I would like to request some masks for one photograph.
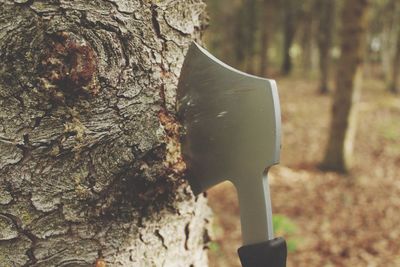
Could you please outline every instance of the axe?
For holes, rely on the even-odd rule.
[[[237,250],[243,267],[285,267],[287,252],[286,243],[283,238],[274,238],[273,232],[271,202],[267,174],[269,167],[279,162],[281,125],[279,98],[275,81],[250,75],[239,71],[227,65],[216,58],[196,43],[192,43],[185,58],[179,80],[177,94],[177,110],[178,118],[184,127],[184,133],[181,141],[183,158],[187,165],[187,177],[194,193],[198,194],[223,181],[228,180],[234,184],[237,190],[239,200],[243,246]]]

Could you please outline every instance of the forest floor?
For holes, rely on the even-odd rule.
[[[276,236],[285,236],[289,244],[288,267],[340,267],[344,266],[389,267],[400,266],[400,97],[391,95],[384,90],[384,84],[376,80],[365,80],[359,108],[358,128],[355,142],[354,165],[351,174],[343,175],[330,172],[322,172],[317,167],[323,156],[328,134],[332,95],[323,96],[316,93],[317,82],[294,78],[280,79],[278,84],[281,102],[283,130],[281,164],[272,168],[270,172],[270,179]],[[241,245],[239,210],[234,187],[229,183],[224,183],[208,191],[209,201],[215,215],[213,224],[214,240],[209,246],[210,267],[240,267],[236,251]]]

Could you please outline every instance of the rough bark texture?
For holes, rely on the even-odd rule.
[[[65,1],[1,0],[0,8],[0,266],[124,266],[207,266],[205,247],[207,240],[208,209],[203,196],[195,198],[182,178],[185,166],[180,156],[179,141],[179,126],[174,117],[176,85],[186,50],[193,39],[199,39],[204,22],[204,4],[201,0],[179,1],[112,0],[80,1]]]
[[[353,146],[356,130],[356,125],[357,105],[361,89],[362,73],[362,63],[364,59],[367,23],[367,12],[368,0],[350,0],[345,2],[342,13],[341,52],[336,80],[336,90],[334,96],[330,129],[330,134],[322,168],[342,172],[347,172],[351,166],[353,150]]]

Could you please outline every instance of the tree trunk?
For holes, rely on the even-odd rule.
[[[185,52],[192,40],[201,38],[198,30],[203,27],[205,6],[202,0],[182,1],[129,1],[125,0],[83,1],[41,1],[16,0],[0,2],[0,256],[1,266],[207,266],[205,246],[207,239],[208,210],[204,196],[195,198],[182,179],[185,166],[181,158],[179,146],[179,125],[175,120],[175,91]]]
[[[314,41],[315,32],[314,28],[315,22],[315,16],[316,10],[314,10],[314,0],[309,0],[307,1],[303,1],[302,13],[301,18],[301,34],[300,38],[301,52],[301,59],[302,69],[305,75],[307,75],[311,73],[313,67],[312,56]]]
[[[392,68],[390,71],[390,76],[388,84],[388,88],[391,93],[395,94],[399,93],[400,89],[400,81],[399,83],[400,77],[400,31],[400,27],[398,24],[397,26],[397,37],[395,50],[395,54],[393,60]]]
[[[396,50],[398,32],[400,29],[399,20],[400,22],[400,3],[396,0],[387,0],[383,6],[381,11],[376,14],[380,20],[382,25],[380,31],[381,47],[380,51],[381,61],[382,75],[387,85],[387,89],[391,91],[393,79],[393,67]]]
[[[274,18],[275,8],[273,0],[263,0],[262,8],[261,21],[260,19],[261,25],[260,29],[261,33],[260,61],[259,76],[263,76],[267,75],[268,67],[269,64],[268,59],[268,52],[272,37],[272,31],[274,22]]]
[[[208,14],[212,22],[207,29],[204,38],[207,44],[208,49],[212,51],[215,56],[230,65],[237,66],[238,62],[238,56],[235,50],[240,43],[236,44],[235,39],[237,33],[238,35],[238,28],[241,22],[238,16],[238,6],[241,7],[241,3],[237,1],[227,0],[208,0],[207,3]],[[229,9],[225,7],[229,5]]]
[[[237,19],[233,20],[234,25],[235,23],[234,30],[234,36],[231,41],[233,42],[235,59],[235,63],[234,64],[236,68],[242,68],[246,59],[246,57],[247,47],[246,49],[247,42],[245,41],[247,37],[246,32],[246,10],[244,6],[246,4],[242,3],[241,3],[237,9],[236,11],[235,18]]]
[[[351,162],[353,151],[353,146],[356,130],[356,126],[357,104],[361,88],[362,74],[362,62],[364,59],[367,22],[367,10],[368,0],[350,0],[345,2],[342,13],[341,52],[336,80],[336,90],[334,96],[329,138],[324,160],[321,166],[325,169],[341,172],[347,172],[351,166]]]
[[[292,69],[292,59],[290,54],[290,50],[292,46],[294,40],[296,27],[295,23],[297,19],[298,11],[296,8],[296,4],[298,4],[296,0],[284,0],[283,3],[284,4],[282,8],[284,13],[283,18],[284,19],[283,24],[283,60],[282,64],[281,71],[283,75],[289,75]]]
[[[244,24],[242,25],[242,29],[244,32],[244,36],[245,36],[244,40],[238,40],[239,42],[242,41],[244,42],[245,52],[245,57],[244,68],[246,72],[254,74],[255,70],[255,64],[254,60],[255,52],[256,37],[257,27],[257,15],[256,10],[257,0],[245,0],[244,3],[245,15]]]
[[[317,1],[318,8],[319,12],[318,27],[318,43],[320,78],[319,89],[319,93],[324,94],[329,93],[328,81],[329,83],[329,75],[331,62],[330,51],[332,46],[335,12],[335,0],[324,0],[322,1]]]

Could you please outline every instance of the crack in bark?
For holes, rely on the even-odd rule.
[[[167,251],[168,249],[168,248],[165,243],[165,239],[164,238],[158,229],[156,230],[155,230],[154,234],[159,238],[162,243],[162,245]]]
[[[69,248],[64,248],[56,252],[51,254],[51,255],[41,258],[40,261],[45,261],[55,258],[56,256],[61,254]]]
[[[151,5],[152,21],[153,27],[157,36],[165,42],[166,40],[164,36],[162,35],[160,25],[157,18],[158,16],[157,5],[153,4],[151,4]]]
[[[141,233],[139,233],[139,239],[142,243],[146,245],[148,244],[150,244],[143,239],[143,234]]]
[[[33,251],[37,243],[38,238],[29,231],[23,228],[21,225],[22,224],[19,218],[11,214],[7,213],[0,213],[0,215],[2,215],[8,218],[12,221],[16,228],[19,234],[21,234],[28,238],[31,242],[31,246],[26,252],[27,257],[28,255],[29,261],[23,266],[29,266],[35,264],[37,261],[33,253]]]
[[[185,235],[185,242],[184,244],[185,250],[189,250],[188,244],[190,232],[190,222],[186,224],[184,229]]]

